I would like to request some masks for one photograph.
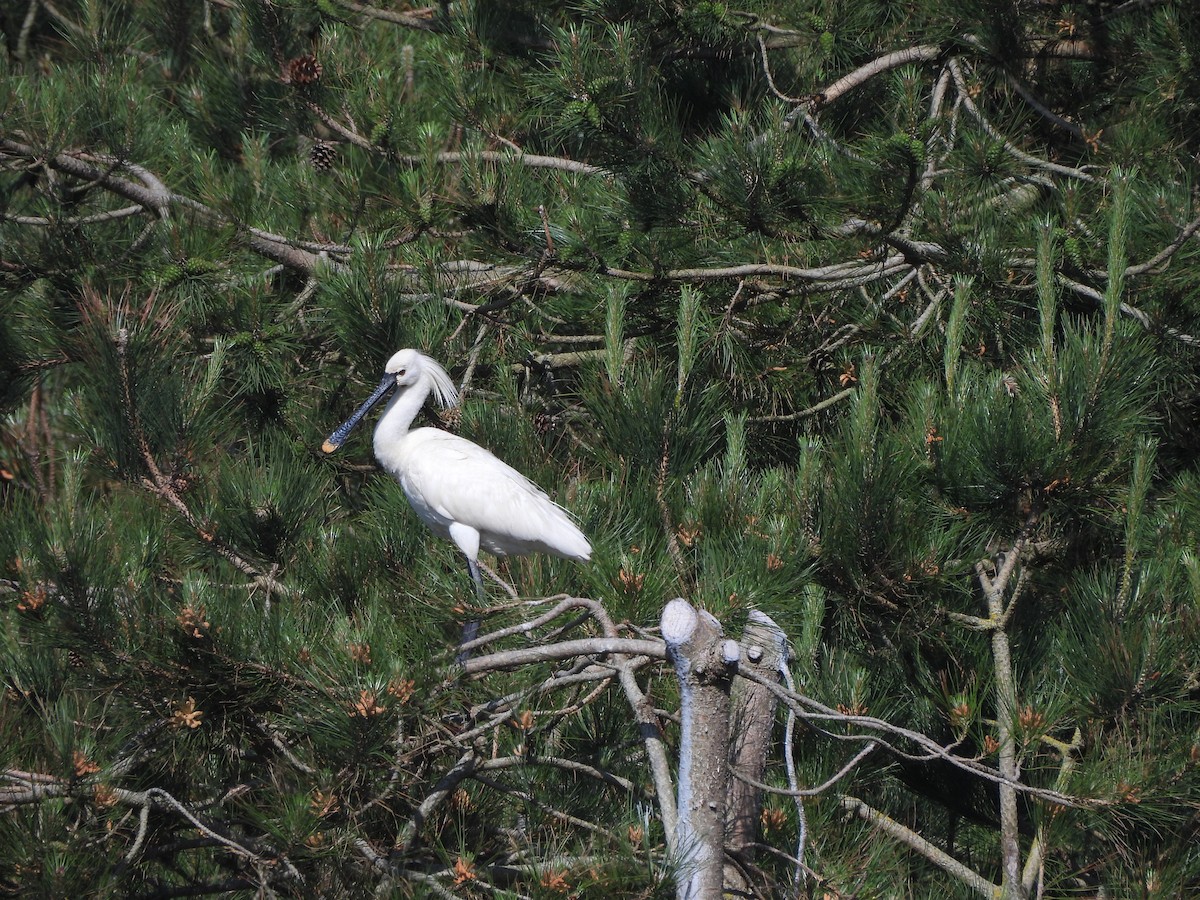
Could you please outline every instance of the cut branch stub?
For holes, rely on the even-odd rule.
[[[726,801],[729,782],[730,687],[740,654],[736,642],[725,639],[719,622],[708,613],[696,609],[679,597],[665,606],[661,621],[662,634],[679,680],[681,691],[681,720],[676,837],[679,866],[676,896],[682,900],[707,900],[722,896]]]
[[[738,676],[733,682],[731,704],[732,708],[731,765],[734,771],[754,781],[763,782],[778,702],[778,696],[762,684]],[[770,617],[752,609],[740,645],[742,650],[739,672],[753,671],[760,681],[778,681],[788,655],[787,635]],[[761,791],[746,781],[734,778],[729,781],[726,847],[731,854],[741,855],[743,863],[751,861],[747,856],[756,839],[756,832],[761,812]],[[726,873],[730,888],[748,889],[748,885],[738,884],[740,873],[730,866]]]

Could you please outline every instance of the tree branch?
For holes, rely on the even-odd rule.
[[[471,774],[479,760],[473,748],[464,752],[455,765],[440,778],[433,790],[420,804],[409,820],[403,827],[395,842],[395,849],[402,854],[409,851],[421,828],[430,815],[445,798],[455,791],[460,783]]]
[[[757,609],[752,609],[740,641],[741,657],[738,676],[734,678],[731,694],[732,745],[730,755],[730,768],[736,780],[730,780],[727,804],[726,847],[731,854],[745,854],[755,841],[762,805],[759,793],[772,741],[778,698],[754,682],[748,680],[739,673],[753,667],[763,679],[779,679],[782,666],[787,664],[787,636],[775,621]],[[736,886],[745,891],[750,885],[744,883]],[[728,885],[730,873],[727,869],[726,880]]]
[[[94,164],[88,159],[104,159],[111,164],[150,176],[143,168],[106,157],[83,157],[63,152],[44,160],[52,169],[93,182],[111,192],[134,202],[161,217],[165,217],[172,205],[185,208],[212,222],[236,226],[250,247],[257,253],[289,267],[310,274],[317,268],[321,257],[286,238],[246,226],[193,199],[168,191],[157,178],[150,177],[151,187],[114,175],[110,170]],[[0,155],[32,160],[43,159],[34,147],[0,136]],[[336,245],[319,246],[319,254],[342,254],[350,252],[350,248]]]
[[[208,545],[237,569],[254,580],[254,586],[266,588],[269,604],[270,593],[276,590],[287,597],[293,590],[277,580],[277,567],[266,573],[228,546],[200,523],[175,489],[173,479],[161,471],[145,436],[134,399],[127,355],[129,334],[127,329],[121,327],[115,337],[122,398],[130,430],[149,475],[142,479],[143,486],[172,506]]]
[[[675,851],[682,867],[676,883],[678,900],[708,900],[721,897],[724,880],[723,872],[727,800],[729,785],[730,686],[740,652],[736,642],[725,640],[718,620],[677,597],[665,606],[661,619],[662,634],[679,679],[681,694],[681,726]]]
[[[405,11],[392,11],[354,2],[350,0],[331,0],[335,5],[370,18],[422,31],[437,32],[442,30],[438,25],[437,20],[439,9],[433,6]]]
[[[848,795],[839,799],[843,808],[858,815],[872,826],[914,850],[939,867],[973,889],[982,896],[994,900],[999,896],[999,888],[921,836],[882,813],[874,809],[858,798]]]
[[[561,642],[544,646],[501,651],[469,659],[462,663],[463,673],[472,676],[503,669],[509,669],[541,662],[561,660],[582,656],[603,656],[611,654],[619,654],[627,657],[644,656],[661,659],[666,659],[666,650],[663,644],[653,641],[618,638],[595,637]]]
[[[840,78],[818,93],[811,101],[814,107],[824,106],[834,102],[844,94],[864,84],[876,76],[895,68],[917,62],[928,62],[938,59],[945,52],[942,47],[934,45],[919,45],[890,52],[867,63]]]

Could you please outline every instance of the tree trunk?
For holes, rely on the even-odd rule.
[[[681,731],[676,834],[679,869],[677,889],[678,900],[718,900],[722,896],[726,809],[729,779],[730,687],[740,652],[737,643],[724,638],[720,623],[708,613],[696,609],[679,597],[666,605],[661,618],[662,634],[681,685]]]
[[[774,693],[762,685],[737,676],[733,682],[731,701],[732,744],[731,751],[731,770],[756,781],[763,781],[778,701]],[[787,638],[781,628],[768,616],[756,610],[751,610],[748,623],[740,643],[739,671],[750,669],[765,680],[778,680],[781,666],[787,658]],[[752,847],[757,838],[761,809],[761,790],[733,776],[729,782],[727,805],[726,850],[745,864],[753,861]],[[736,866],[725,866],[725,885],[729,890],[746,891],[751,888]]]

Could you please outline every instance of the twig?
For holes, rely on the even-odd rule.
[[[1165,248],[1143,263],[1128,266],[1124,273],[1125,277],[1137,276],[1151,271],[1169,260],[1184,244],[1200,231],[1200,217],[1194,219],[1181,229],[1179,233]],[[1107,279],[1107,273],[1103,273],[1103,277]]]
[[[757,37],[757,44],[759,49],[762,69],[770,91],[779,99],[790,104],[798,104],[804,102],[805,98],[794,98],[784,94],[776,85],[770,67],[768,49],[764,37],[760,33]]]
[[[493,671],[523,666],[535,663],[567,659],[579,656],[592,656],[614,654],[629,656],[644,656],[660,659],[666,659],[665,646],[660,642],[624,638],[594,637],[556,643],[551,645],[502,651],[466,660],[462,665],[465,674],[471,676]]]
[[[438,15],[438,7],[431,6],[407,11],[397,11],[381,9],[347,0],[332,0],[336,5],[367,17],[423,31],[439,31],[436,20]]]
[[[1046,853],[1045,844],[1047,822],[1043,819],[1038,824],[1031,844],[1022,875],[1022,887],[1026,895],[1030,894],[1036,881],[1041,877]],[[1043,740],[1055,747],[1061,755],[1062,760],[1056,780],[1056,787],[1065,787],[1075,766],[1075,754],[1083,747],[1082,731],[1077,726],[1070,744],[1043,735]],[[1038,897],[1042,896],[1039,889]]]
[[[1020,161],[1036,168],[1088,182],[1096,181],[1094,177],[1082,170],[1050,162],[1023,151],[1006,139],[988,120],[971,99],[966,83],[957,60],[952,59],[947,63],[954,77],[959,96],[959,100],[988,136],[1002,145],[1005,151]]]
[[[459,387],[459,394],[460,400],[465,397],[470,387],[471,383],[483,345],[483,340],[492,327],[486,322],[479,327],[468,358],[468,363]],[[471,317],[464,317],[458,328],[464,327]]]
[[[759,424],[770,423],[780,423],[800,420],[816,414],[853,395],[856,389],[851,387],[843,390],[810,407],[793,413],[756,417],[748,417],[747,422]]]
[[[878,747],[874,741],[870,741],[848,762],[832,776],[817,787],[804,789],[792,788],[787,789],[761,782],[735,770],[732,775],[740,780],[757,788],[777,795],[797,798],[817,796],[823,793],[847,775],[864,759]],[[803,860],[803,855],[799,853],[799,858]]]
[[[28,48],[29,36],[36,18],[37,11],[41,0],[30,0],[25,17],[21,26],[14,54],[15,59],[24,62],[28,57]]]
[[[276,579],[277,567],[266,573],[226,545],[201,524],[174,488],[172,479],[161,471],[147,442],[133,397],[127,357],[128,329],[120,328],[115,341],[123,403],[129,427],[150,477],[142,477],[142,485],[172,506],[209,546],[241,572],[253,579],[252,586],[265,588],[269,594],[276,590],[287,597],[293,593],[292,589]]]
[[[421,803],[410,819],[406,822],[396,840],[395,848],[402,853],[406,853],[411,847],[422,826],[434,809],[451,793],[457,788],[461,781],[470,775],[478,761],[478,756],[473,748],[466,751],[459,759],[456,764],[440,778],[433,790]]]
[[[480,160],[493,163],[514,163],[531,168],[542,168],[589,175],[606,175],[606,170],[590,164],[565,158],[526,153],[510,142],[512,148],[510,152],[488,150],[442,151],[431,155],[397,154],[374,144],[351,127],[340,122],[312,101],[306,101],[306,106],[332,130],[354,145],[373,153],[386,154],[392,161],[415,167],[431,162],[449,164]]]
[[[0,213],[5,220],[13,222],[17,224],[41,227],[60,226],[78,226],[95,224],[127,217],[145,212],[143,207],[139,205],[134,205],[111,211],[84,216],[64,218],[60,219],[43,217],[21,216],[8,213]]]
[[[130,865],[139,855],[148,830],[150,808],[150,804],[144,804],[139,811],[139,823],[134,842],[130,846],[124,857],[124,861]]]
[[[999,897],[999,888],[915,832],[869,806],[860,799],[848,795],[839,799],[842,807],[858,815],[874,827],[916,851],[933,863],[991,900]]]
[[[1103,293],[1087,285],[1082,284],[1062,274],[1057,274],[1055,280],[1075,293],[1103,305]],[[1156,330],[1155,325],[1149,314],[1138,308],[1126,303],[1122,302],[1119,307],[1122,314],[1133,319],[1148,330]],[[1183,343],[1195,346],[1200,345],[1200,337],[1191,335],[1170,327],[1163,327],[1160,331],[1168,336]]]
[[[998,771],[976,760],[959,756],[926,735],[875,717],[842,713],[801,694],[785,688],[777,683],[759,678],[751,672],[742,672],[742,676],[761,684],[777,694],[786,704],[795,709],[800,717],[810,724],[827,721],[856,726],[883,734],[889,734],[909,742],[925,750],[923,754],[908,753],[882,738],[859,734],[837,734],[819,729],[828,736],[836,739],[862,742],[873,741],[901,758],[919,761],[939,759],[990,782],[1010,784],[1018,791],[1057,805],[1076,808],[1094,808],[1108,805],[1105,800],[1074,797],[1055,791],[1008,780]]]
[[[281,865],[289,877],[300,883],[305,881],[298,870],[282,854],[274,853],[273,857],[265,856],[220,833],[167,791],[153,786],[143,792],[114,787],[109,789],[108,796],[115,802],[140,809],[139,830],[130,849],[126,854],[127,862],[135,859],[145,841],[148,815],[152,808],[170,811],[185,819],[206,837],[242,858],[267,866]],[[92,784],[79,785],[51,776],[7,770],[2,777],[27,785],[21,794],[9,791],[0,793],[0,803],[11,805],[74,796],[84,792],[91,793],[94,789]]]
[[[794,803],[797,814],[797,836],[796,863],[793,875],[793,883],[797,888],[801,886],[806,874],[807,868],[804,863],[807,840],[807,819],[802,800],[797,797]],[[794,754],[794,736],[797,714],[795,709],[789,705],[785,726],[784,745],[784,760],[789,789],[797,790],[798,780]],[[796,687],[789,663],[789,654],[786,650],[781,654],[779,670],[788,691],[796,692]]]
[[[456,650],[473,650],[508,637],[530,633],[572,610],[585,608],[601,625],[606,637],[617,638],[617,632],[614,624],[601,604],[592,599],[568,597],[560,601],[551,609],[537,617],[481,636],[471,641],[458,646]]]
[[[495,758],[483,761],[478,764],[476,771],[502,770],[528,766],[545,766],[588,776],[596,780],[619,787],[633,795],[639,792],[638,786],[629,780],[575,760],[538,754]]]

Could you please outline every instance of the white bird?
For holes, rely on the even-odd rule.
[[[432,358],[414,349],[403,349],[392,356],[385,366],[385,377],[366,401],[323,442],[324,453],[335,452],[372,407],[396,388],[374,431],[374,453],[381,465],[398,480],[409,502],[420,519],[438,535],[451,539],[464,555],[479,598],[485,598],[478,562],[479,549],[501,556],[540,552],[578,561],[588,561],[593,548],[566,511],[530,480],[482,447],[462,437],[429,426],[408,430],[431,392],[444,409],[457,403],[457,393],[450,375]]]

